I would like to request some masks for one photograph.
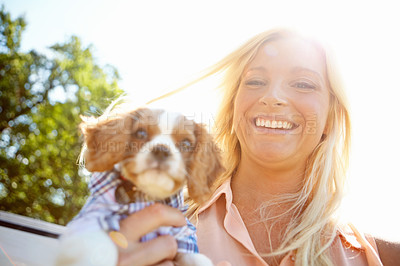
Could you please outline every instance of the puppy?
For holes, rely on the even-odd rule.
[[[68,232],[61,240],[61,251],[57,260],[57,265],[115,265],[119,256],[115,243],[123,248],[128,244],[123,235],[118,233],[120,220],[132,213],[157,202],[173,206],[184,212],[186,209],[184,204],[183,189],[186,185],[190,198],[200,204],[209,197],[211,187],[215,179],[223,170],[219,152],[210,135],[203,126],[178,113],[172,113],[156,109],[140,108],[133,111],[104,115],[99,118],[83,117],[83,122],[80,127],[85,139],[85,148],[83,153],[86,169],[94,173],[89,183],[91,195],[86,204],[78,215],[68,226]],[[187,225],[181,228],[163,227],[142,237],[140,241],[146,241],[161,235],[169,234],[174,236],[178,244],[178,254],[175,259],[177,265],[213,265],[208,258],[198,253],[194,226],[187,219]]]

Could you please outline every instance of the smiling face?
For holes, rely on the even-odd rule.
[[[329,87],[326,75],[324,58],[322,53],[316,46],[302,39],[293,37],[269,41],[260,48],[253,59],[244,70],[234,104],[234,116],[233,121],[235,131],[240,143],[242,160],[251,160],[260,164],[271,163],[283,163],[288,166],[292,163],[304,163],[321,139],[327,119],[329,107]]]

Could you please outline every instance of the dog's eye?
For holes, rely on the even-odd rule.
[[[146,130],[142,129],[140,129],[136,131],[134,135],[137,139],[143,140],[147,139],[148,135]]]
[[[184,139],[179,143],[179,147],[181,151],[190,151],[192,148],[192,144],[189,139],[186,138]]]

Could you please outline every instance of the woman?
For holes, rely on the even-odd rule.
[[[381,265],[381,260],[388,263],[395,258],[396,247],[361,234],[352,226],[340,226],[336,214],[342,199],[349,154],[350,138],[350,121],[346,99],[328,53],[319,43],[287,30],[276,30],[259,34],[213,67],[203,78],[219,72],[226,73],[223,85],[224,96],[215,125],[217,140],[225,152],[225,163],[227,170],[215,183],[216,191],[204,206],[191,206],[195,214],[193,221],[197,224],[199,248],[200,252],[210,257],[214,263],[225,262],[238,265]],[[146,243],[138,243],[139,237],[161,225],[181,226],[185,224],[184,217],[177,211],[164,206],[154,205],[130,216],[121,222],[121,231],[131,242],[130,248],[120,251],[119,261],[122,266],[134,262],[139,265],[167,264],[176,254],[176,242],[172,237],[164,236]],[[376,243],[379,244],[380,259]],[[143,224],[143,218],[149,223]]]

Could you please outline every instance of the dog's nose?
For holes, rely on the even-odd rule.
[[[157,161],[162,161],[166,159],[171,154],[169,148],[167,146],[163,145],[158,145],[154,147],[153,146],[152,153],[153,155]]]

